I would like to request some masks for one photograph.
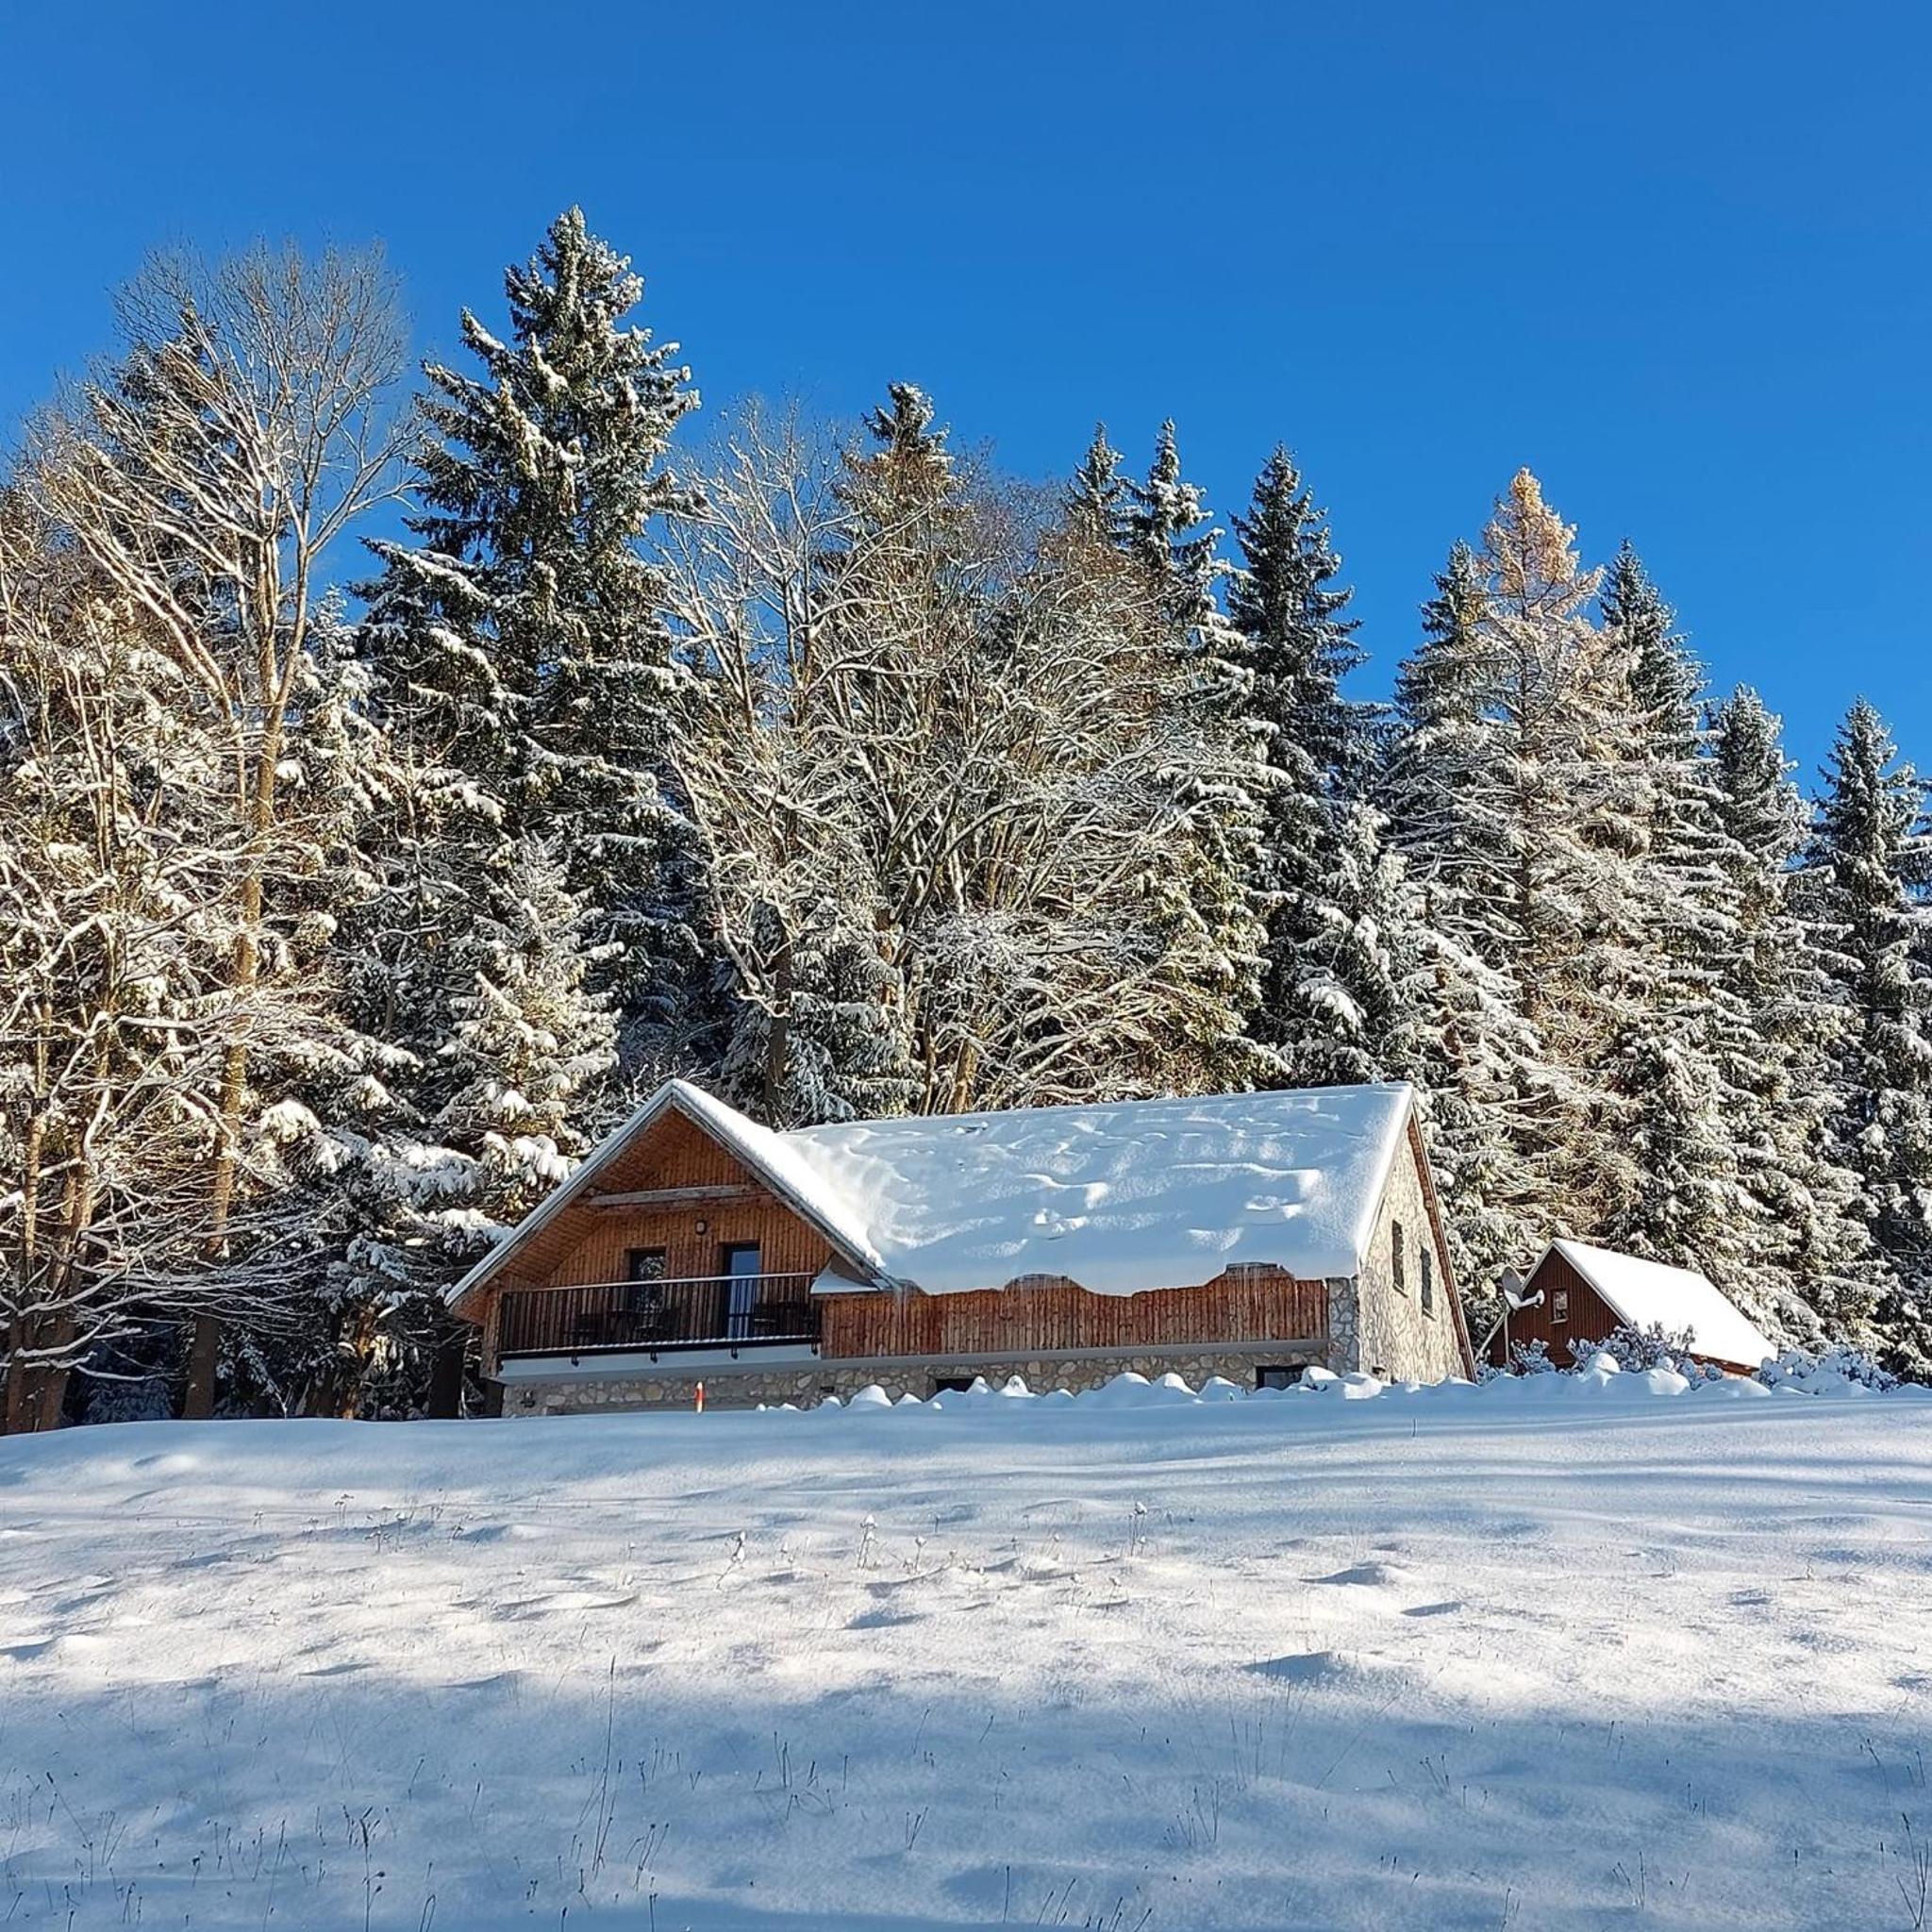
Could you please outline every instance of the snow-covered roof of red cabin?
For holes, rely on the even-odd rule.
[[[1624,1323],[1640,1330],[1657,1324],[1669,1334],[1690,1330],[1692,1354],[1753,1370],[1779,1352],[1761,1331],[1702,1274],[1559,1238],[1551,1244]]]
[[[1404,1083],[850,1122],[780,1133],[765,1129],[688,1082],[669,1082],[451,1291],[453,1299],[480,1285],[522,1241],[553,1217],[644,1124],[670,1106],[703,1126],[824,1231],[873,1286],[906,1284],[934,1294],[989,1288],[1025,1274],[1064,1275],[1092,1292],[1124,1294],[1208,1281],[1231,1264],[1274,1264],[1304,1279],[1357,1274],[1414,1101]],[[849,1292],[855,1282],[844,1274],[821,1284]]]

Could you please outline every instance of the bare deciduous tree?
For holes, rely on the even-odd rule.
[[[1048,1102],[1199,1083],[1209,1046],[1229,1031],[1230,986],[1207,933],[1188,921],[1188,871],[1203,858],[1187,803],[1204,776],[1238,789],[1241,751],[1195,704],[1172,654],[1158,647],[1159,588],[1141,567],[1031,493],[985,476],[927,441],[903,454],[908,475],[885,471],[901,453],[840,452],[798,425],[748,411],[705,484],[706,510],[676,532],[675,610],[700,676],[677,756],[681,782],[701,832],[718,924],[742,1001],[763,1018],[763,1067],[739,1079],[769,1120],[852,1110],[852,1093],[814,1088],[800,1032],[842,1021],[907,1106],[928,1111]],[[841,974],[831,962],[857,950],[870,970]],[[806,952],[831,984],[807,985]]]
[[[325,606],[324,556],[392,485],[401,432],[393,404],[404,347],[390,280],[375,258],[330,253],[311,262],[291,248],[258,251],[211,267],[185,261],[158,262],[124,298],[126,357],[43,428],[29,481],[47,524],[85,564],[109,605],[125,611],[177,683],[173,698],[220,749],[210,779],[229,812],[227,965],[214,998],[230,1015],[208,1118],[208,1151],[197,1170],[209,1205],[205,1258],[232,1261],[238,1189],[243,1176],[252,1065],[262,1050],[263,982],[300,972],[291,930],[312,913],[310,892],[325,844],[315,824],[330,805],[306,784],[301,712]],[[183,1412],[205,1415],[211,1405],[219,1329],[213,1311],[196,1317]]]

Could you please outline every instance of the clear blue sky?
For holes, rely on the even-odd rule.
[[[1641,4],[1114,5],[573,5],[108,4],[11,7],[0,24],[0,417],[9,421],[109,337],[108,292],[156,243],[223,245],[262,234],[387,242],[426,349],[449,344],[459,304],[500,314],[500,271],[572,200],[648,275],[647,321],[683,343],[708,397],[798,389],[828,412],[856,413],[898,376],[924,383],[963,437],[991,438],[1010,468],[1040,475],[1070,468],[1099,415],[1139,465],[1164,414],[1224,518],[1276,439],[1288,440],[1331,509],[1383,684],[1451,539],[1478,531],[1492,495],[1526,461],[1598,558],[1631,534],[1722,683],[1757,681],[1809,766],[1856,691],[1882,706],[1920,761],[1932,765],[1927,599],[1932,591],[1931,9],[1922,5]]]

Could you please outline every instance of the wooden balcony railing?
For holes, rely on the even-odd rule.
[[[566,1288],[506,1291],[502,1298],[497,1342],[498,1357],[542,1355],[580,1356],[616,1352],[656,1352],[698,1347],[752,1347],[780,1343],[817,1343],[820,1311],[810,1297],[811,1274],[802,1273],[599,1283]]]

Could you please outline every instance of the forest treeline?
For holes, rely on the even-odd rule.
[[[1469,1298],[1564,1232],[1704,1269],[1782,1341],[1854,1342],[1917,1374],[1932,1364],[1932,974],[1924,791],[1870,706],[1854,704],[1808,799],[1756,692],[1709,693],[1669,605],[1627,542],[1594,566],[1525,470],[1447,554],[1385,705],[1349,694],[1362,651],[1327,513],[1282,447],[1224,532],[1188,475],[1172,423],[1129,465],[1103,430],[1057,484],[1007,476],[903,383],[849,434],[756,404],[717,411],[700,438],[690,370],[638,324],[641,284],[573,209],[507,279],[507,323],[462,315],[459,360],[408,375],[394,289],[375,258],[262,250],[214,265],[158,264],[124,297],[122,350],[28,425],[0,494],[0,1349],[7,1428],[149,1410],[404,1414],[454,1403],[462,1352],[442,1291],[641,1093],[671,1073],[697,1079],[770,1124],[1393,1077],[1416,1082]]]

